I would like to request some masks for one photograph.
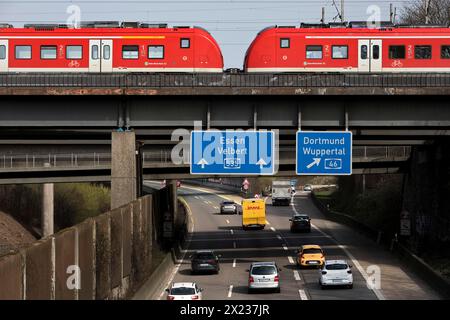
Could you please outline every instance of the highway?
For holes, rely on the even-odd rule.
[[[183,251],[185,256],[182,262],[173,273],[175,277],[168,279],[167,284],[174,282],[195,282],[204,289],[203,300],[224,300],[228,299],[243,300],[291,300],[344,299],[349,300],[360,299],[365,300],[382,299],[439,299],[439,297],[419,279],[409,274],[391,254],[348,228],[325,219],[321,212],[313,205],[308,192],[297,192],[290,205],[273,207],[270,198],[266,199],[268,224],[264,230],[243,231],[241,225],[241,215],[219,214],[219,203],[225,199],[232,199],[239,203],[241,198],[228,192],[185,185],[179,189],[179,195],[187,202],[193,219],[194,229],[191,237]],[[299,269],[295,263],[295,250],[303,244],[318,244],[323,248],[327,259],[338,258],[346,259],[353,267],[354,289],[334,288],[322,290],[318,283],[318,269]],[[282,270],[280,274],[281,293],[262,293],[248,294],[247,289],[248,267],[252,261],[275,261]],[[220,274],[191,275],[189,255],[196,250],[210,249],[222,255]],[[295,212],[308,213],[312,219],[313,228],[311,233],[290,233],[289,228],[289,219]],[[368,289],[366,279],[373,265],[380,267],[381,275],[381,288]],[[160,299],[165,299],[165,293],[161,292]]]

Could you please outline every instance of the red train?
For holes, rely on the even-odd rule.
[[[450,72],[450,28],[392,26],[370,29],[363,23],[360,28],[355,26],[351,27],[331,27],[327,25],[316,27],[271,27],[264,30],[259,33],[247,51],[244,64],[244,71],[249,72],[363,72],[383,73],[406,72]]]
[[[223,72],[223,58],[218,44],[208,32],[200,28],[178,27],[169,28],[165,25],[152,25],[136,23],[86,23],[79,29],[69,29],[63,25],[28,25],[23,28],[14,28],[9,25],[0,25],[0,72]]]

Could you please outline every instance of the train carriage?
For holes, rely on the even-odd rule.
[[[269,27],[259,33],[247,51],[243,69],[247,72],[296,72],[391,73],[426,72],[450,72],[450,29],[442,27],[396,26],[369,28],[365,25],[361,27],[356,27],[351,25],[347,27],[331,27],[327,25],[312,27],[307,26],[299,27]]]
[[[110,24],[91,23],[83,25],[80,29],[70,29],[63,25],[27,25],[23,28],[14,28],[9,25],[0,25],[0,72],[200,72],[223,72],[223,59],[221,51],[215,39],[204,29],[197,27],[177,27],[169,28],[165,25],[129,24],[110,23]]]

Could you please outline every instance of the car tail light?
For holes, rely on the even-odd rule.
[[[253,283],[254,281],[254,279],[251,275],[249,278],[249,283]]]
[[[327,274],[327,271],[323,271],[321,272],[323,275]]]
[[[347,271],[348,274],[352,274],[352,271],[350,270]]]
[[[173,300],[176,298],[173,296],[169,296],[168,295],[167,300]]]
[[[275,276],[274,280],[275,282],[279,282],[279,276]]]
[[[199,298],[199,296],[197,295],[193,295],[195,296],[192,296],[191,300],[198,300]]]

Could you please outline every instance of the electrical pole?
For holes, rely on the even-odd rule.
[[[393,22],[391,23],[395,24],[396,14],[396,7],[394,7]]]
[[[431,0],[426,0],[425,9],[425,24],[429,24],[430,20],[429,14],[430,4]]]
[[[341,17],[341,22],[342,22],[346,21],[344,19],[344,0],[341,0],[341,13],[340,11]]]
[[[390,7],[390,21],[392,24],[394,19],[393,18],[393,5],[391,2]]]
[[[325,22],[325,7],[322,7],[322,11],[321,24],[324,24]]]

